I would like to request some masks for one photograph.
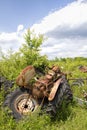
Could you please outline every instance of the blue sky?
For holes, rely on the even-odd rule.
[[[56,57],[62,58],[60,57],[87,57],[87,0],[0,0],[0,49],[1,47],[3,52],[7,53],[7,50],[11,49],[14,51],[18,51],[19,47],[21,47],[24,42],[24,37],[23,37],[27,29],[30,28],[31,32],[33,29],[37,35],[40,33],[47,37],[47,40],[43,42],[42,46],[41,47],[41,53],[42,55],[46,54],[50,60]]]
[[[0,32],[3,31],[7,31],[5,32],[9,31],[7,32],[15,31],[17,27],[19,24],[23,24],[25,28],[31,27],[34,24],[38,22],[50,12],[58,9],[63,7],[67,5],[67,3],[70,3],[75,0],[0,0]]]

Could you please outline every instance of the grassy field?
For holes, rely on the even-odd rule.
[[[23,119],[18,121],[14,119],[13,118],[10,114],[9,116],[7,110],[5,110],[3,109],[4,93],[6,93],[2,90],[1,92],[0,90],[0,130],[33,130],[87,130],[87,109],[85,105],[83,107],[79,106],[76,102],[74,102],[68,106],[67,107],[63,106],[59,109],[57,114],[56,117],[51,119],[49,116],[44,114],[40,116],[39,115],[38,113],[34,113],[33,115],[28,116]],[[51,64],[53,64],[53,63],[60,66],[63,66],[63,69],[69,71],[73,70],[72,71],[73,75],[71,76],[75,78],[86,77],[86,74],[81,73],[77,68],[78,64],[78,60],[77,62],[76,59],[72,65],[72,61],[71,64],[70,64],[68,62],[67,60],[65,68],[64,67],[64,61],[59,62],[57,61],[51,61]],[[83,97],[83,90],[87,91],[87,87],[85,82],[84,86],[79,88],[75,86],[72,88],[74,96]],[[81,64],[83,63],[82,58],[80,62]],[[70,66],[67,65],[69,64],[70,65]],[[70,83],[71,85],[71,80]]]
[[[55,118],[53,119],[52,119],[48,116],[44,114],[45,115],[40,116],[37,114],[36,113],[19,121],[17,121],[15,120],[1,109],[0,112],[0,130],[6,130],[4,129],[9,130],[87,130],[87,110],[84,108],[82,108],[74,104],[75,105],[71,105],[67,108],[61,108],[61,110],[58,110],[58,112]]]
[[[73,103],[66,107],[63,105],[60,110],[59,108],[55,118],[51,118],[47,115],[46,114],[40,115],[37,113],[35,113],[22,119],[18,121],[14,119],[13,119],[12,115],[9,115],[8,112],[9,111],[7,108],[7,110],[3,108],[3,103],[5,95],[5,91],[3,89],[1,90],[0,91],[0,130],[87,130],[87,109],[85,105],[83,107],[79,106],[76,102],[73,101]],[[78,67],[81,65],[87,66],[87,58],[80,57],[72,58],[60,58],[62,59],[54,58],[56,59],[51,61],[47,60],[46,56],[40,56],[39,51],[38,53],[38,48],[42,41],[42,37],[41,36],[38,40],[37,38],[35,43],[35,38],[32,42],[33,42],[33,46],[31,46],[31,40],[31,38],[30,41],[28,39],[31,37],[28,37],[27,41],[28,42],[30,42],[30,44],[29,43],[24,45],[23,46],[18,53],[11,53],[11,52],[6,56],[5,57],[2,53],[2,58],[0,61],[0,75],[2,75],[6,77],[7,79],[11,80],[15,80],[18,75],[22,69],[29,65],[32,65],[36,67],[39,67],[40,70],[45,68],[46,67],[54,65],[58,65],[61,69],[62,72],[66,72],[66,73],[70,72],[72,75],[73,76],[68,75],[67,78],[85,78],[87,77],[87,73],[83,73],[78,70]],[[84,89],[87,93],[87,85],[85,82],[84,86],[79,88],[74,86],[72,89],[73,91],[73,95],[82,98],[83,96],[83,91]],[[70,80],[69,79],[69,83],[72,84],[72,81]]]

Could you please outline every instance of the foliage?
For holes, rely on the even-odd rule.
[[[30,30],[28,30],[24,37],[25,38],[25,42],[22,46],[19,51],[15,53],[11,50],[9,50],[7,55],[6,55],[1,52],[0,69],[0,75],[4,75],[7,78],[13,80],[11,79],[15,79],[22,69],[29,65],[33,65],[37,68],[39,68],[42,72],[46,66],[58,65],[61,69],[61,71],[66,72],[71,72],[72,74],[72,76],[68,75],[67,78],[85,78],[87,77],[87,73],[83,73],[79,71],[78,66],[83,65],[87,66],[87,58],[80,57],[72,58],[55,58],[55,60],[48,60],[46,56],[41,56],[40,53],[40,46],[41,46],[44,39],[44,38],[42,35],[36,36],[33,31],[32,33]],[[12,116],[7,113],[8,110],[3,110],[3,102],[5,94],[6,93],[2,90],[0,90],[0,130],[44,130],[68,130],[87,130],[87,109],[79,107],[78,105],[74,103],[67,107],[63,105],[60,110],[59,108],[58,111],[58,112],[55,118],[52,118],[46,114],[40,115],[37,113],[34,114],[23,119],[19,121],[14,120]],[[81,97],[82,91],[84,88],[87,92],[87,85],[85,81],[85,86],[82,86],[84,87],[79,89],[75,87],[74,88],[74,93],[72,94],[79,95],[80,98]],[[73,81],[70,81],[70,85],[72,82]]]
[[[23,119],[16,123],[16,122],[12,117],[7,114],[7,112],[2,110],[2,107],[0,110],[0,129],[3,130],[5,129],[10,130],[34,130],[32,129],[39,130],[46,130],[44,129],[51,130],[49,129],[56,130],[86,130],[87,128],[87,109],[79,107],[78,105],[73,103],[73,104],[67,107],[63,105],[61,109],[58,109],[58,112],[55,118],[51,119],[48,115],[40,115],[39,117],[38,113],[27,117]],[[63,72],[68,71],[72,72],[72,77],[77,78],[84,77],[82,78],[86,77],[86,74],[79,71],[78,68],[79,65],[87,65],[86,60],[87,62],[87,59],[85,58],[77,58],[71,59],[65,58],[67,59],[56,59],[52,61],[49,61],[50,66],[54,64],[60,66]],[[3,91],[1,91],[0,94],[0,99],[1,105],[3,102]],[[78,88],[75,88],[74,86],[74,92],[77,96],[78,94]],[[81,94],[82,89],[87,89],[85,84],[85,86],[82,87],[84,88],[79,88],[81,89],[80,92]],[[20,60],[20,64],[23,65],[23,62],[22,64]],[[16,68],[19,69],[21,68]],[[6,74],[6,71],[5,72]]]
[[[14,53],[14,52],[11,51],[13,50],[9,50],[7,54],[8,55],[6,55],[1,52],[2,58],[1,56],[0,65],[0,75],[3,75],[9,79],[15,79],[22,69],[29,65],[32,65],[37,68],[39,67],[41,70],[42,72],[47,65],[48,67],[48,61],[46,56],[45,55],[43,56],[40,55],[40,47],[44,39],[42,35],[36,36],[33,31],[32,33],[30,30],[28,30],[24,37],[25,38],[25,42],[22,46],[19,51]]]

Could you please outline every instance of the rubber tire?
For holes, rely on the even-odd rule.
[[[62,106],[63,102],[67,105],[71,102],[72,102],[73,98],[73,95],[70,87],[68,83],[66,82],[68,81],[63,81],[65,82],[61,83],[56,93],[55,98],[51,101],[49,102],[47,110],[47,113],[49,113],[53,116],[55,116],[57,112],[58,108],[60,108]]]
[[[5,106],[9,107],[12,112],[9,114],[13,115],[14,118],[19,120],[20,119],[24,116],[23,115],[19,113],[16,109],[14,103],[15,105],[15,99],[16,101],[17,97],[23,94],[29,94],[30,93],[29,90],[28,90],[24,88],[23,89],[17,88],[19,89],[14,90],[12,93],[8,94],[5,100],[4,105]]]
[[[75,86],[79,87],[83,87],[85,84],[84,80],[82,79],[78,79],[74,81],[73,81],[71,85],[71,87]]]

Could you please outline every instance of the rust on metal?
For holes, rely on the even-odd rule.
[[[51,92],[50,92],[48,100],[50,101],[54,99],[56,93],[59,86],[61,82],[62,78],[59,79],[55,82],[53,87],[52,88]]]
[[[87,66],[81,66],[83,65],[79,66],[79,70],[82,72],[87,73]]]
[[[32,77],[34,77],[36,73],[35,74],[35,70],[33,66],[28,66],[24,69],[23,69],[19,76],[16,78],[16,84],[19,86],[23,87],[24,86],[25,87],[30,85],[30,80],[34,78]]]
[[[47,74],[44,76],[39,78],[39,80],[38,78],[34,84],[33,90],[32,91],[33,95],[37,98],[43,98],[45,95],[45,97],[49,97],[49,95],[53,86],[54,86],[55,83],[56,85],[56,81],[59,80],[60,76],[59,73],[60,75],[60,71],[59,67],[53,66],[51,70],[49,70]]]

